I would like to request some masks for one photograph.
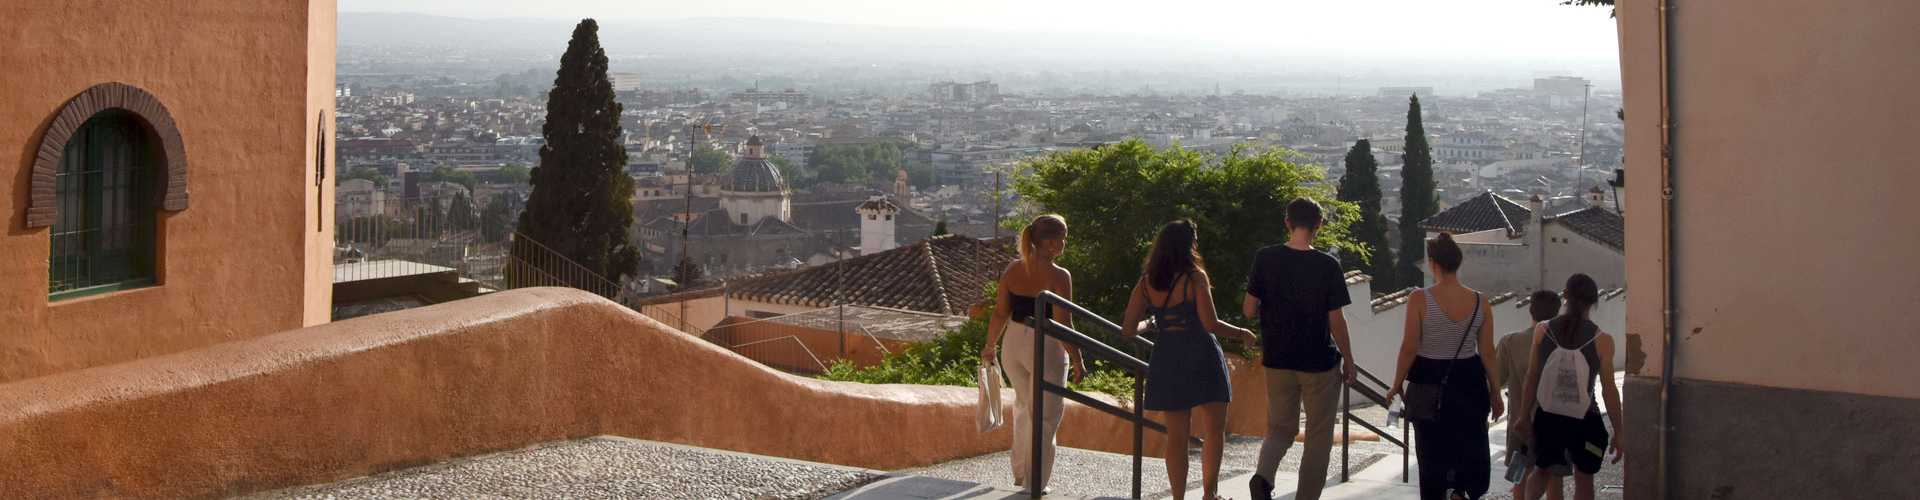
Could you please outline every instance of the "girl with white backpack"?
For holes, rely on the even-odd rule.
[[[1620,448],[1621,400],[1612,374],[1613,340],[1588,318],[1598,299],[1598,287],[1591,277],[1577,273],[1568,279],[1564,291],[1566,308],[1563,314],[1534,327],[1532,358],[1512,431],[1530,437],[1529,455],[1534,461],[1535,471],[1527,480],[1526,499],[1535,500],[1550,491],[1550,498],[1560,499],[1565,476],[1575,476],[1575,500],[1591,500],[1594,495],[1593,475],[1598,472],[1608,447],[1614,449],[1614,463],[1619,463],[1626,453]],[[1615,433],[1610,437],[1592,390],[1597,379]]]

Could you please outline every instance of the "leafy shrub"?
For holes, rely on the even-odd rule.
[[[988,322],[993,308],[989,304],[983,313],[974,317],[955,330],[931,342],[923,343],[889,355],[880,364],[862,368],[847,360],[836,360],[819,379],[879,384],[903,384],[976,386],[975,375],[979,365],[979,353],[985,345]],[[1095,359],[1087,359],[1090,373],[1080,383],[1069,384],[1074,390],[1109,394],[1124,401],[1131,399],[1133,378],[1123,370]],[[988,297],[996,292],[990,284]]]

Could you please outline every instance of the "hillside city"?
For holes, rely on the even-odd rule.
[[[1590,189],[1610,187],[1623,154],[1619,91],[1593,88],[1587,79],[1569,76],[1537,77],[1530,86],[1459,95],[1435,94],[1433,87],[1380,87],[1343,94],[1287,95],[1206,92],[1097,94],[1007,87],[990,80],[899,82],[904,91],[885,93],[856,89],[665,86],[645,83],[641,73],[610,73],[623,111],[620,120],[627,172],[635,181],[633,241],[644,250],[640,277],[627,286],[641,294],[667,291],[681,255],[681,224],[690,208],[694,225],[686,249],[705,278],[725,279],[834,261],[863,252],[856,206],[880,195],[900,207],[892,246],[925,239],[939,225],[956,234],[990,239],[1004,221],[1032,212],[1008,186],[1026,158],[1138,139],[1156,147],[1174,146],[1224,155],[1237,148],[1294,150],[1299,162],[1324,168],[1329,182],[1345,174],[1341,159],[1357,139],[1371,139],[1383,193],[1397,193],[1408,97],[1418,95],[1424,107],[1436,187],[1443,209],[1490,191],[1516,201],[1542,194],[1549,209],[1578,205]],[[395,209],[403,200],[464,198],[483,223],[504,227],[514,221],[529,191],[525,172],[539,160],[545,98],[525,75],[505,74],[461,80],[403,60],[410,52],[346,48],[336,89],[341,223]],[[720,208],[734,168],[757,136],[763,155],[790,188],[791,212],[778,218],[778,229],[759,227],[761,220],[705,216]],[[1398,219],[1398,197],[1386,196],[1381,209],[1389,219]],[[378,67],[381,73],[355,74],[360,67]]]

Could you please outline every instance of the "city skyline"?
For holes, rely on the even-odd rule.
[[[1274,57],[1308,61],[1342,59],[1517,64],[1539,66],[1617,64],[1617,43],[1613,21],[1604,9],[1570,7],[1551,0],[1491,0],[1469,4],[1374,0],[1356,0],[1334,4],[1302,2],[1258,3],[1206,0],[1184,3],[1177,9],[1140,8],[1143,3],[1061,1],[1032,5],[1006,0],[987,0],[950,8],[894,2],[841,1],[800,3],[742,0],[636,6],[628,3],[596,0],[560,0],[537,3],[497,0],[454,2],[439,0],[342,0],[340,12],[401,12],[476,19],[574,19],[591,16],[604,22],[715,19],[755,19],[872,27],[917,28],[990,34],[1072,36],[1085,39],[1089,49],[1115,45],[1118,50],[1139,51],[1114,41],[1132,39],[1170,50],[1219,53],[1231,57],[1251,59]]]

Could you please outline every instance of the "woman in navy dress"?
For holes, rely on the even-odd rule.
[[[1250,343],[1258,339],[1251,331],[1218,320],[1212,299],[1210,282],[1198,253],[1196,227],[1190,220],[1173,221],[1162,228],[1143,266],[1143,276],[1134,288],[1122,323],[1124,335],[1132,336],[1145,329],[1156,334],[1142,405],[1145,409],[1165,412],[1167,433],[1164,452],[1173,498],[1182,499],[1186,489],[1187,455],[1192,413],[1198,408],[1202,446],[1203,490],[1207,499],[1215,499],[1227,411],[1231,393],[1225,356],[1212,335],[1234,336]],[[1151,326],[1142,325],[1142,317],[1151,317]]]

